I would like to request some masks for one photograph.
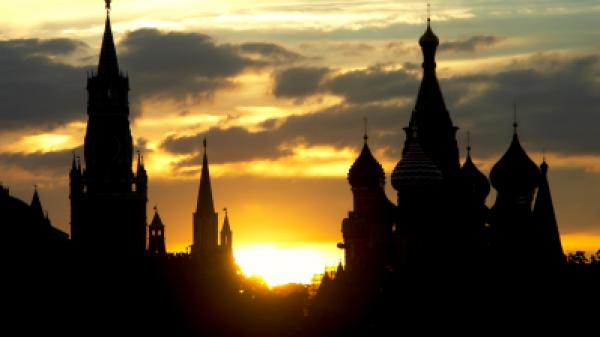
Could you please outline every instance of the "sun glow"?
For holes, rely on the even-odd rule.
[[[313,243],[275,244],[259,244],[243,245],[235,249],[234,253],[236,261],[240,267],[243,274],[247,276],[257,276],[261,278],[271,287],[291,283],[309,284],[314,275],[323,272],[326,266],[335,266],[340,262],[342,254],[336,247],[335,241],[317,244]]]

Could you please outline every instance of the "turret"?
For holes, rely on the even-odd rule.
[[[233,254],[232,237],[232,233],[229,221],[227,208],[224,208],[225,215],[223,224],[222,229],[220,233],[221,238],[220,245],[222,251],[226,254],[232,256]]]
[[[151,223],[148,228],[148,253],[152,256],[164,256],[166,253],[165,242],[165,238],[164,231],[165,227],[159,215],[157,207],[154,208],[155,213]]]

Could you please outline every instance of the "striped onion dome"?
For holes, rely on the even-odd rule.
[[[415,134],[412,139],[408,144],[402,159],[398,163],[394,169],[391,178],[392,185],[394,189],[399,190],[403,187],[409,186],[413,187],[420,186],[427,186],[440,184],[443,178],[442,173],[436,165],[425,153],[418,142]]]

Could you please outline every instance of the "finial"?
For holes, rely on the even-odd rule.
[[[141,153],[139,149],[137,150],[136,151],[138,159],[138,164],[142,163],[141,162]]]
[[[158,212],[158,209],[156,203],[153,208],[156,213]]]
[[[470,156],[471,154],[471,142],[470,131],[467,131],[467,155]]]
[[[513,123],[514,132],[516,135],[518,126],[517,119],[517,105],[515,102],[513,105],[514,110]]]
[[[431,17],[431,5],[429,0],[427,3],[427,20],[428,26],[430,25]]]
[[[37,184],[34,184],[34,190],[37,194],[37,186],[38,188]]]
[[[111,4],[112,0],[105,0],[105,5],[106,3],[105,7],[107,11],[107,14],[109,14],[111,9]]]
[[[223,208],[224,213],[225,211],[225,216],[229,215],[228,214],[228,210],[226,206],[225,208]]]
[[[363,138],[365,143],[367,143],[368,137],[368,121],[367,117],[364,117],[364,136]]]
[[[203,146],[206,153],[207,144],[207,141],[205,136],[203,140]]]

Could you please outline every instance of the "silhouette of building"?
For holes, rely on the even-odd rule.
[[[53,227],[47,213],[43,210],[38,191],[36,186],[30,205],[25,202],[10,195],[9,189],[0,184],[0,212],[2,219],[2,239],[1,250],[13,254],[41,253],[46,254],[54,249],[63,249],[67,246],[69,242],[67,234],[57,228]]]
[[[154,209],[155,213],[151,222],[148,228],[148,253],[152,256],[166,256],[165,239],[165,227],[161,219],[156,206]]]
[[[193,214],[193,243],[191,247],[191,253],[193,258],[208,266],[217,265],[222,265],[228,261],[233,263],[232,233],[226,208],[224,222],[220,233],[221,241],[219,245],[218,215],[215,211],[209,169],[209,164],[207,156],[207,143],[205,138],[203,141],[204,152],[198,194],[196,210]]]
[[[85,249],[90,252],[104,254],[116,253],[128,255],[143,255],[146,250],[146,211],[148,178],[142,161],[139,155],[136,175],[132,170],[133,154],[133,145],[129,121],[129,78],[120,71],[110,22],[110,1],[106,0],[107,13],[97,72],[89,76],[87,81],[88,101],[87,109],[88,120],[84,146],[84,168],[74,157],[70,174],[71,232],[73,243],[79,249]]]
[[[353,209],[342,222],[343,243],[339,246],[345,249],[346,277],[350,282],[363,282],[370,279],[381,279],[387,272],[416,267],[488,266],[495,265],[517,266],[524,256],[534,256],[543,264],[555,268],[565,261],[551,198],[547,175],[548,165],[544,162],[540,168],[529,158],[519,142],[516,123],[512,142],[507,151],[494,166],[490,175],[491,184],[497,191],[496,201],[490,211],[486,205],[486,199],[490,191],[490,181],[474,164],[469,140],[466,159],[461,168],[456,138],[457,127],[452,122],[437,79],[435,55],[440,40],[432,31],[429,18],[426,30],[419,41],[423,54],[423,77],[408,126],[404,128],[406,135],[402,157],[391,174],[391,185],[397,192],[397,204],[390,202],[384,193],[385,171],[369,150],[366,134],[362,151],[349,170],[348,177],[353,195]]]

